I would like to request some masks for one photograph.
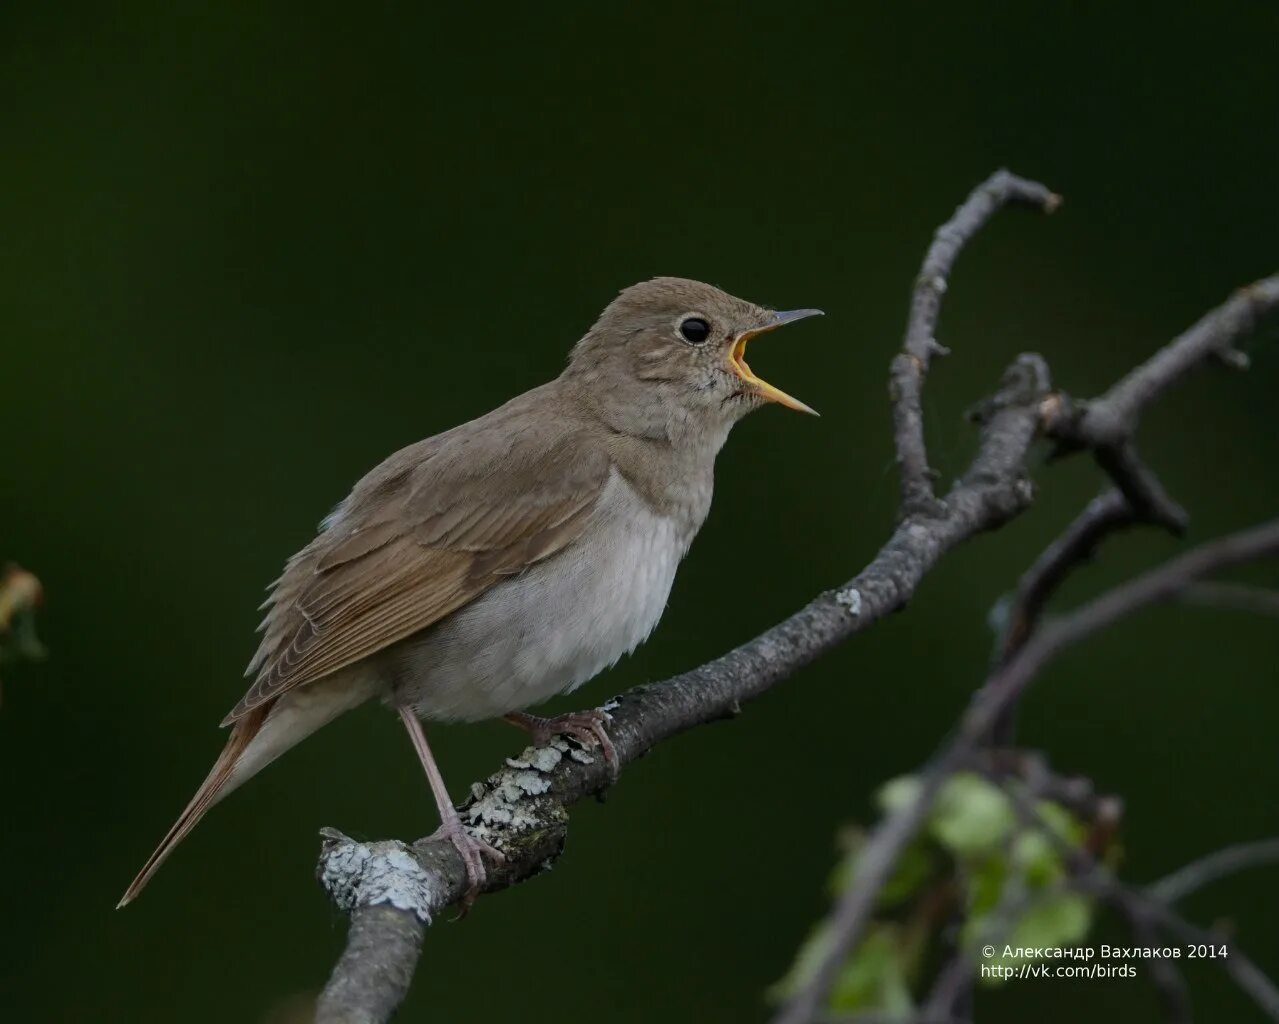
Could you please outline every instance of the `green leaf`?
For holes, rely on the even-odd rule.
[[[1081,844],[1087,832],[1086,827],[1073,816],[1064,806],[1044,799],[1036,804],[1037,815],[1044,826],[1061,841],[1073,846]]]
[[[1087,933],[1091,922],[1092,904],[1086,897],[1069,891],[1048,893],[1038,899],[1019,917],[1008,941],[1012,946],[1039,947],[1058,947],[1078,943]]]
[[[907,847],[898,859],[894,871],[881,889],[877,904],[881,908],[893,907],[916,895],[936,874],[934,860],[924,842],[916,841]]]
[[[768,988],[766,995],[770,1000],[779,1002],[791,997],[804,987],[816,972],[830,945],[831,938],[830,925],[824,921],[812,930],[801,945],[790,968],[784,976]]]
[[[1003,858],[993,856],[982,860],[971,866],[968,875],[968,890],[967,909],[970,919],[978,920],[991,911],[999,901],[1008,873],[1007,866]]]
[[[896,929],[886,924],[871,929],[840,971],[831,993],[830,1008],[836,1011],[874,1011],[880,1015],[899,1016],[905,1021],[913,1012],[913,1003],[906,978],[907,955]]]
[[[890,780],[881,787],[877,794],[877,800],[883,812],[887,814],[895,813],[917,799],[921,788],[921,781],[916,776],[900,776]]]
[[[1025,879],[1027,885],[1032,888],[1042,888],[1059,880],[1064,874],[1061,853],[1057,844],[1042,830],[1029,830],[1020,834],[1013,843],[1012,862],[1013,869]]]
[[[997,853],[1014,828],[1015,818],[1011,801],[998,787],[971,773],[957,774],[946,782],[939,793],[929,821],[930,833],[945,847],[960,858],[973,858]]]

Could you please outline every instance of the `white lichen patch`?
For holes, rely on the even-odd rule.
[[[344,836],[330,847],[324,858],[320,874],[321,883],[337,905],[347,913],[359,907],[387,904],[401,910],[414,913],[423,923],[430,924],[432,911],[441,903],[444,894],[437,891],[436,880],[423,869],[404,843],[394,840],[363,844]]]
[[[540,772],[548,773],[558,766],[563,757],[563,753],[569,749],[569,745],[561,740],[557,739],[549,745],[544,747],[527,747],[518,758],[506,758],[506,764],[513,769],[533,769]]]
[[[862,596],[857,588],[849,587],[839,591],[835,595],[836,602],[845,608],[850,616],[857,617],[861,614],[862,606]]]
[[[528,799],[547,793],[551,788],[550,774],[566,755],[573,756],[577,749],[561,739],[556,739],[546,747],[526,749],[519,758],[508,759],[509,767],[490,780],[490,784],[474,796],[473,802],[463,812],[465,819],[477,836],[486,839],[499,835],[500,830],[519,831],[542,826],[545,822],[538,816],[536,804]]]
[[[511,776],[511,784],[526,794],[535,795],[545,792],[550,789],[550,781],[543,774],[533,771],[524,770],[514,772]]]

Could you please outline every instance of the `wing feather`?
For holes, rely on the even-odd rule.
[[[570,545],[585,527],[608,478],[611,464],[604,448],[585,429],[544,424],[513,403],[487,418],[398,452],[360,482],[312,543],[289,561],[269,596],[262,642],[249,667],[254,683],[226,719],[231,723],[288,690],[315,681],[370,656],[426,628],[480,596],[487,588]]]

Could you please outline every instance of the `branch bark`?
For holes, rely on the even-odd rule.
[[[900,471],[901,508],[904,515],[933,513],[936,502],[933,486],[933,472],[928,464],[921,399],[924,383],[933,358],[950,352],[935,339],[942,301],[953,266],[961,250],[984,225],[1005,205],[1016,204],[1035,206],[1050,214],[1061,204],[1061,198],[1042,185],[1000,170],[975,189],[947,222],[936,231],[915,284],[901,353],[893,360],[890,372],[895,440]]]
[[[1279,837],[1252,842],[1233,844],[1182,867],[1147,887],[1146,892],[1149,897],[1168,905],[1176,903],[1203,887],[1228,876],[1250,868],[1279,863]]]

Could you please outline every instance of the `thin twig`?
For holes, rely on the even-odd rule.
[[[1107,490],[1091,501],[1074,521],[1041,554],[1019,580],[1016,591],[1004,612],[996,663],[1003,663],[1023,645],[1035,628],[1048,601],[1074,569],[1092,559],[1100,542],[1110,534],[1138,522],[1138,518],[1122,493],[1117,490]]]
[[[1169,494],[1155,473],[1140,458],[1134,442],[1127,439],[1112,445],[1104,445],[1095,449],[1095,460],[1122,493],[1138,520],[1161,525],[1175,536],[1183,536],[1189,524],[1189,514]]]
[[[923,385],[934,356],[948,354],[935,338],[942,300],[955,262],[962,248],[1003,206],[1013,203],[1035,206],[1050,213],[1060,205],[1061,199],[1042,185],[1000,170],[975,189],[949,220],[938,229],[926,255],[914,288],[901,353],[894,359],[890,371],[895,440],[899,465],[903,515],[928,514],[935,511],[936,502],[926,448],[921,400]]]
[[[1145,888],[1148,896],[1165,904],[1172,905],[1194,892],[1220,879],[1247,869],[1279,863],[1279,837],[1231,845],[1184,866]]]
[[[1141,412],[1168,389],[1210,358],[1216,358],[1233,368],[1243,368],[1248,362],[1235,346],[1238,339],[1252,331],[1260,318],[1279,308],[1279,273],[1239,289],[1224,303],[1204,316],[1181,335],[1119,381],[1099,399],[1089,404],[1076,429],[1092,446],[1104,446],[1132,435]]]
[[[1167,493],[1153,472],[1141,461],[1133,441],[1140,416],[1148,406],[1197,367],[1214,359],[1236,369],[1246,368],[1248,360],[1235,346],[1239,338],[1251,331],[1261,318],[1279,309],[1279,273],[1245,286],[1097,398],[1076,404],[1063,397],[1047,423],[1047,433],[1058,441],[1060,455],[1083,450],[1093,450],[1099,464],[1142,518],[1161,524],[1177,535],[1185,530],[1187,514]]]
[[[1135,913],[1145,915],[1163,930],[1191,944],[1225,946],[1227,955],[1205,959],[1226,971],[1241,991],[1248,995],[1270,1020],[1279,1022],[1279,988],[1232,939],[1189,922],[1168,905],[1151,897],[1145,892],[1124,885],[1088,858],[1076,862],[1076,879],[1080,886],[1107,900],[1127,914]]]
[[[1210,581],[1204,581],[1188,589],[1181,596],[1181,600],[1189,604],[1248,612],[1262,615],[1279,616],[1279,591],[1247,585]]]

